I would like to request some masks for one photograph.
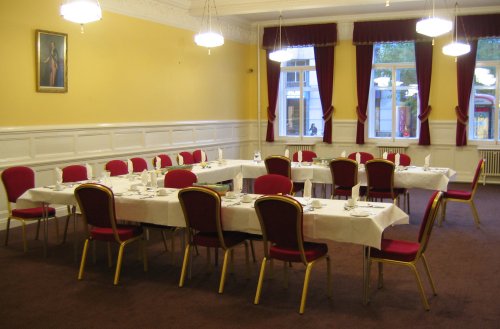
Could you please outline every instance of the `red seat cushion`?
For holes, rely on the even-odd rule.
[[[302,262],[299,249],[282,246],[275,245],[270,247],[270,254],[271,258],[289,262]],[[328,247],[326,244],[322,243],[304,242],[304,250],[307,262],[310,262],[323,256],[328,253]]]
[[[444,198],[450,198],[464,200],[468,200],[471,198],[472,194],[470,191],[456,190],[450,190],[444,193]]]
[[[399,240],[383,239],[381,245],[381,250],[374,248],[370,248],[370,256],[376,258],[381,258],[409,262],[414,260],[419,249],[420,245],[418,242],[414,242]]]
[[[43,216],[43,207],[34,207],[36,208],[18,209],[13,209],[11,214],[15,217],[26,219],[33,219],[42,218]],[[47,210],[48,212],[48,216],[52,217],[55,216],[55,209],[51,207],[48,207]]]
[[[197,245],[208,247],[221,247],[217,232],[199,232],[193,236],[193,242]],[[224,240],[226,247],[230,248],[246,240],[246,233],[228,231],[223,232]]]
[[[138,236],[143,233],[142,227],[138,226],[128,225],[117,225],[117,233],[121,241],[125,241],[134,237]],[[93,227],[90,232],[91,236],[94,240],[105,241],[116,241],[114,237],[112,228],[102,227]]]

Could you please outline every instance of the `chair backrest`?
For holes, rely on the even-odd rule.
[[[208,157],[206,153],[204,151],[204,159],[202,159],[202,150],[198,149],[192,153],[194,163],[206,162],[208,161]]]
[[[418,242],[420,243],[419,254],[425,252],[428,243],[433,229],[435,220],[437,216],[439,208],[440,207],[443,194],[443,192],[439,191],[435,191],[430,198],[427,205],[421,224],[418,237]]]
[[[143,158],[138,157],[134,157],[130,159],[132,163],[133,167],[133,172],[143,172],[145,169],[147,172],[148,168],[147,161]]]
[[[105,170],[109,171],[111,176],[115,176],[124,175],[128,174],[128,168],[127,163],[121,160],[111,160],[105,164]]]
[[[85,166],[81,165],[70,165],[63,168],[62,171],[63,182],[72,182],[83,181],[88,179],[87,174],[87,169]]]
[[[478,182],[482,172],[484,169],[484,161],[486,161],[482,158],[481,158],[478,163],[472,183],[471,188],[472,192],[472,196],[473,196],[476,190]]]
[[[76,188],[74,193],[83,217],[86,223],[94,227],[107,228],[113,228],[116,232],[116,222],[114,196],[112,190],[106,186],[93,183],[81,184]],[[119,241],[118,236],[115,232],[115,238]]]
[[[152,163],[154,168],[156,168],[156,157],[160,158],[160,164],[161,162],[160,168],[164,168],[168,166],[172,166],[172,162],[170,158],[167,154],[160,154],[158,155],[152,159]]]
[[[180,189],[192,186],[193,184],[197,182],[197,175],[192,172],[188,170],[180,169],[173,169],[175,170],[170,170],[165,174],[164,183],[164,187],[171,188],[176,188]]]
[[[276,174],[291,178],[291,160],[284,156],[270,156],[265,159],[265,163],[266,169],[268,174]]]
[[[303,244],[303,210],[301,204],[296,200],[290,197],[275,195],[259,197],[255,202],[255,207],[261,227],[262,234],[264,242],[264,251],[267,257],[269,252],[268,243],[275,244],[284,247],[297,249],[302,251],[302,261],[307,264],[304,253]]]
[[[334,188],[337,186],[348,188],[352,188],[354,186],[358,183],[358,163],[354,160],[346,158],[338,158],[331,161],[330,164],[330,169],[332,177],[332,181]]]
[[[410,166],[411,164],[411,157],[406,154],[402,153],[400,153],[400,156],[399,165],[404,166]],[[395,163],[395,159],[396,153],[388,153],[387,156],[387,160],[391,161],[391,162]]]
[[[303,150],[302,153],[302,161],[305,162],[312,162],[314,157],[315,159],[317,156],[315,152],[308,150]],[[293,154],[292,159],[294,162],[298,162],[298,151]]]
[[[189,187],[179,191],[178,196],[184,215],[188,231],[194,231],[208,233],[213,233],[218,232],[220,240],[223,241],[222,236],[221,205],[221,199],[218,193],[210,189],[202,187]]]
[[[35,173],[31,168],[23,166],[17,166],[8,168],[2,171],[1,176],[2,181],[5,189],[7,198],[10,203],[15,203],[20,196],[25,192],[30,189],[35,187]]]
[[[257,177],[254,182],[254,193],[259,194],[277,194],[288,195],[292,193],[293,183],[291,179],[287,177],[281,175],[273,174],[268,174]]]
[[[194,160],[192,154],[189,152],[184,151],[179,153],[177,157],[177,162],[179,165],[179,156],[180,154],[183,158],[183,164],[194,164]]]
[[[355,152],[350,154],[349,154],[348,158],[354,160],[356,160],[356,153],[359,153],[360,155],[361,164],[364,164],[368,161],[374,159],[374,157],[371,153],[365,152]]]
[[[381,159],[368,160],[365,165],[367,178],[368,196],[369,198],[370,194],[370,189],[380,189],[389,190],[393,193],[394,171],[395,167],[394,163],[387,160]]]

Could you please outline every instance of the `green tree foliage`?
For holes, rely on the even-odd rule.
[[[485,38],[478,41],[478,48],[476,57],[477,61],[481,61],[500,60],[500,38]]]
[[[396,42],[394,43],[379,43],[374,45],[374,63],[410,63],[415,61],[415,57],[414,42]]]

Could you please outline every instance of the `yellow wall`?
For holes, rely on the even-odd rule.
[[[195,46],[192,32],[104,11],[102,21],[87,24],[83,35],[78,25],[64,20],[59,15],[60,0],[19,0],[0,2],[0,38],[3,47],[0,53],[0,109],[1,117],[0,126],[12,126],[58,124],[172,121],[185,120],[219,120],[246,119],[255,117],[256,74],[249,73],[249,68],[255,67],[255,49],[250,46],[226,40],[226,45],[212,50],[210,57],[205,48]],[[36,93],[35,29],[40,29],[68,34],[68,93]]]

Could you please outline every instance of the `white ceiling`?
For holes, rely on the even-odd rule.
[[[284,20],[301,21],[312,20],[323,17],[386,17],[397,17],[403,12],[405,17],[418,16],[417,13],[429,13],[432,6],[432,0],[389,0],[390,5],[386,7],[386,0],[215,0],[218,15],[222,18],[234,19],[243,23],[252,24],[276,21],[281,10]],[[500,12],[500,0],[458,0],[459,13],[468,14]],[[156,0],[165,4],[174,5],[184,8],[193,16],[202,16],[205,0]],[[435,0],[436,9],[452,16],[455,0]]]

